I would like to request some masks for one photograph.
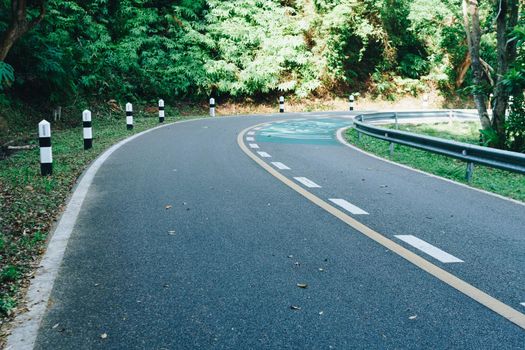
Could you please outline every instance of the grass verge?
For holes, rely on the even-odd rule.
[[[126,130],[125,119],[93,119],[94,142],[92,150],[83,150],[82,127],[52,130],[53,164],[53,175],[49,177],[40,177],[39,154],[38,147],[17,153],[0,162],[0,324],[4,324],[13,316],[45,249],[46,241],[53,224],[61,213],[72,188],[80,175],[88,165],[107,148],[122,139],[160,124],[157,117],[134,116],[134,130]],[[175,118],[166,118],[166,123],[175,121]],[[29,143],[37,144],[36,137]]]
[[[462,183],[468,184],[465,178],[466,170],[466,163],[455,159],[400,145],[395,144],[393,157],[390,158],[389,143],[363,134],[360,141],[354,129],[348,129],[345,136],[348,142],[366,151],[381,157],[436,175]],[[525,202],[525,176],[510,172],[491,168],[479,165],[475,165],[472,182],[468,185],[481,189]],[[475,123],[437,123],[435,124],[407,125],[400,125],[398,129],[475,144],[479,141],[479,126]]]

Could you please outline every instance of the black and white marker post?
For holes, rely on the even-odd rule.
[[[131,103],[127,103],[126,106],[126,119],[127,129],[129,130],[133,129],[133,108]]]
[[[280,96],[279,101],[279,111],[280,113],[284,113],[284,96]]]
[[[88,110],[84,110],[82,115],[83,125],[84,150],[87,150],[92,148],[93,135],[92,134],[92,116],[90,111]]]
[[[215,117],[215,109],[216,105],[215,100],[214,98],[210,98],[209,104],[210,106],[210,117]]]
[[[41,175],[44,176],[52,175],[52,158],[51,135],[51,127],[49,121],[43,120],[38,124],[39,136],[40,158]]]
[[[349,97],[349,110],[352,111],[354,110],[355,104],[355,98],[353,94],[352,93]]]
[[[163,123],[165,119],[165,111],[164,100],[160,99],[158,103],[159,113],[159,123]]]

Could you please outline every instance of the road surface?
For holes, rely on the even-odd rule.
[[[36,340],[35,349],[426,349],[524,349],[525,331],[520,324],[525,317],[525,206],[384,162],[339,143],[335,131],[352,123],[345,113],[316,113],[208,119],[166,126],[131,141],[113,153],[96,174],[78,218]]]

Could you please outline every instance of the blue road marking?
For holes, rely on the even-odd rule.
[[[342,127],[352,125],[351,121],[338,119],[312,119],[308,120],[293,120],[284,122],[274,123],[257,131],[256,136],[256,142],[287,143],[305,144],[328,145],[340,145],[336,139],[335,132]]]

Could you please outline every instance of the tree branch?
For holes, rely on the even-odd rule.
[[[27,30],[31,30],[33,28],[42,21],[46,13],[45,2],[45,0],[41,0],[39,6],[40,11],[38,16],[36,17],[28,24],[27,29]]]

